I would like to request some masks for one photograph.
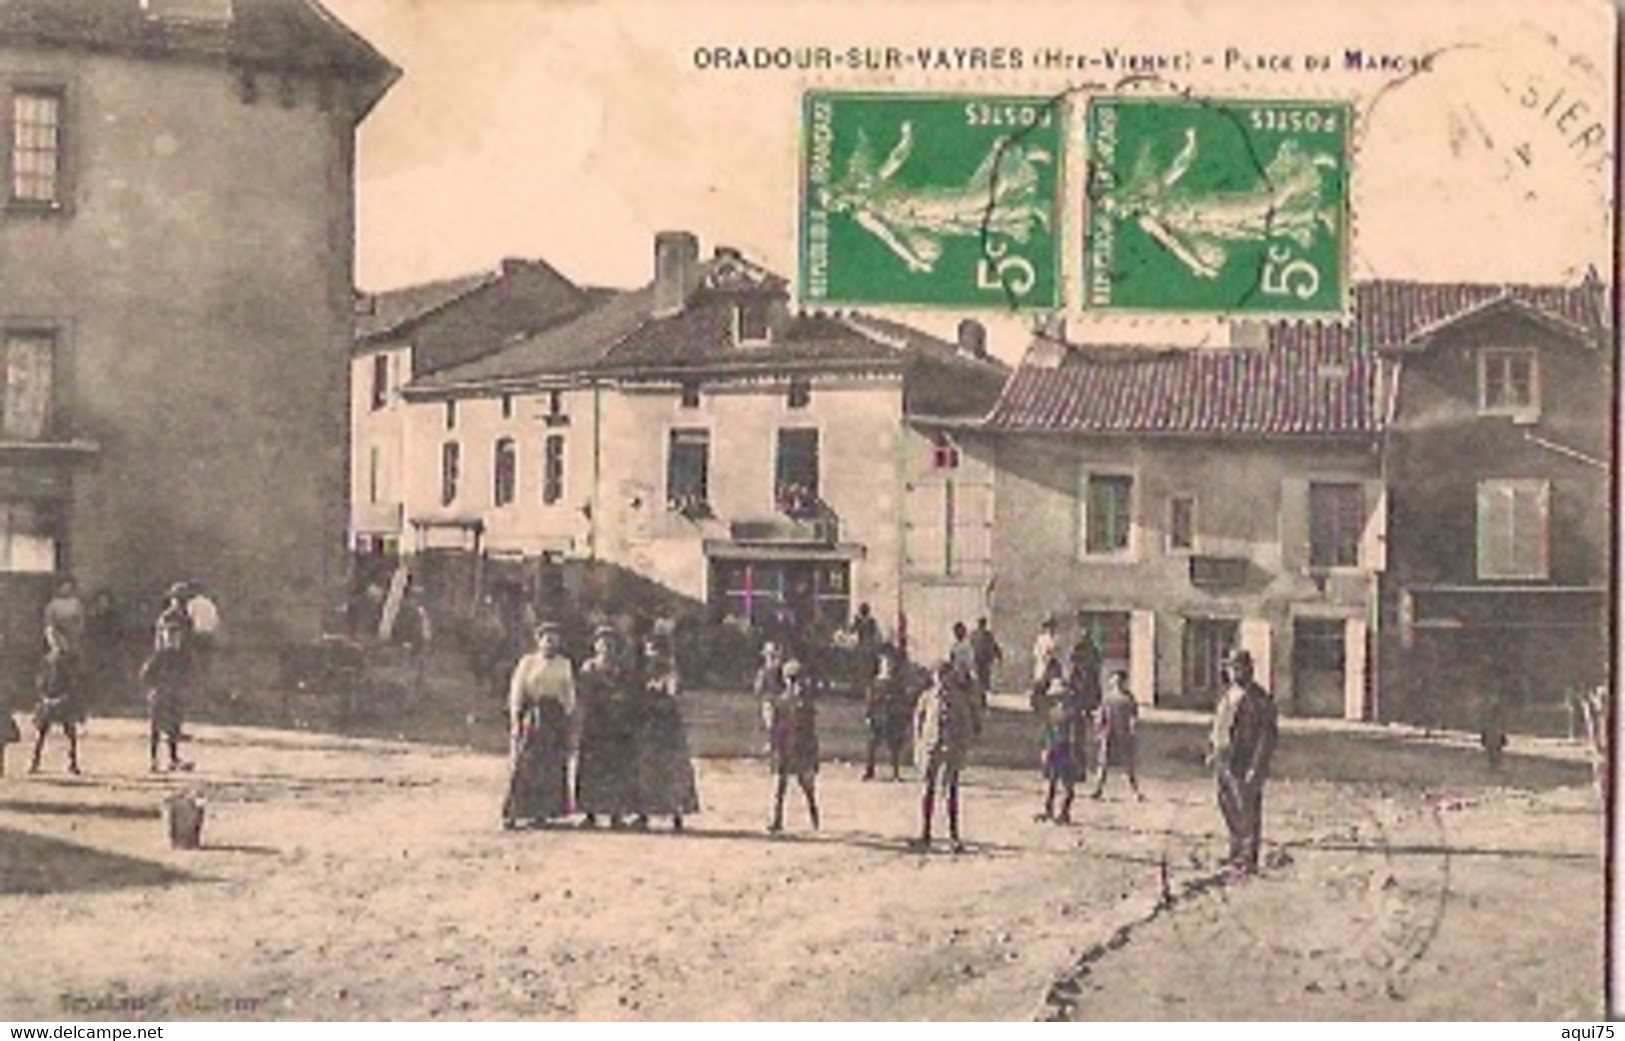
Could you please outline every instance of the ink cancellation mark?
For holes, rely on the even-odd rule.
[[[1057,99],[1042,97],[811,92],[804,97],[799,260],[799,297],[805,305],[896,305],[1049,310],[1061,303],[1059,195],[1063,179],[1066,114]]]
[[[1101,98],[1091,102],[1086,121],[1087,171],[1083,249],[1084,305],[1087,309],[1179,313],[1341,315],[1347,303],[1350,107],[1342,103],[1171,98]]]

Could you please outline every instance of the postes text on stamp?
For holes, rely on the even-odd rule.
[[[1174,313],[1341,314],[1347,291],[1350,109],[1345,103],[1125,97],[1094,99],[1087,112],[1083,303],[1086,309]]]
[[[1062,106],[1053,98],[968,95],[927,95],[814,91],[804,96],[799,259],[799,297],[804,304],[894,305],[1052,309],[1061,303],[1060,240],[1057,230],[1066,123]]]

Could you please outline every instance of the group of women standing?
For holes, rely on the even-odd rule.
[[[537,628],[535,649],[517,661],[510,684],[511,775],[502,815],[504,827],[541,826],[580,813],[582,827],[594,827],[603,816],[612,828],[647,828],[652,817],[670,816],[674,830],[682,830],[685,817],[699,811],[697,787],[679,702],[680,686],[670,635],[655,632],[634,645],[620,630],[601,625],[594,634],[592,656],[577,669],[565,653],[560,628],[546,622]]]

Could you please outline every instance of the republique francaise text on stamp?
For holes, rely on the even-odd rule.
[[[1087,309],[1197,313],[1342,314],[1347,293],[1350,107],[1342,103],[1133,97],[1092,99],[1087,114],[1083,307]]]
[[[1050,310],[1061,304],[1059,201],[1065,155],[1065,109],[1052,98],[819,92],[804,97],[799,297],[806,304],[886,304]]]

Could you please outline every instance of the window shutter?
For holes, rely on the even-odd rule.
[[[1548,556],[1549,483],[1544,481],[1529,481],[1513,486],[1511,535],[1513,562],[1518,577],[1545,578],[1549,575]]]
[[[954,513],[954,560],[956,573],[967,575],[984,575],[990,570],[991,554],[993,497],[991,485],[956,481],[954,487],[955,494]]]
[[[1477,548],[1478,574],[1480,578],[1504,577],[1510,573],[1512,561],[1512,541],[1513,505],[1511,489],[1502,481],[1482,481],[1477,486]]]
[[[1344,718],[1350,720],[1360,720],[1366,717],[1366,696],[1368,661],[1368,624],[1365,619],[1351,618],[1345,622],[1344,647]]]
[[[1308,492],[1309,481],[1298,478],[1288,478],[1281,482],[1281,500],[1279,506],[1279,528],[1282,568],[1286,572],[1301,572],[1307,569],[1310,560]]]
[[[1386,571],[1387,503],[1387,491],[1381,480],[1369,480],[1364,483],[1366,515],[1360,544],[1359,559],[1360,567],[1367,571],[1376,572]]]
[[[1149,705],[1156,701],[1156,612],[1145,610],[1131,611],[1129,640],[1130,660],[1130,688],[1142,704]]]
[[[938,575],[943,574],[946,568],[945,489],[943,483],[908,484],[905,493],[904,529],[905,559],[909,570],[915,573]]]
[[[1162,667],[1154,670],[1165,680],[1167,687],[1178,695],[1189,693],[1186,689],[1185,676],[1185,633],[1187,621],[1182,615],[1169,614],[1163,618],[1154,635],[1157,640],[1157,658]]]

